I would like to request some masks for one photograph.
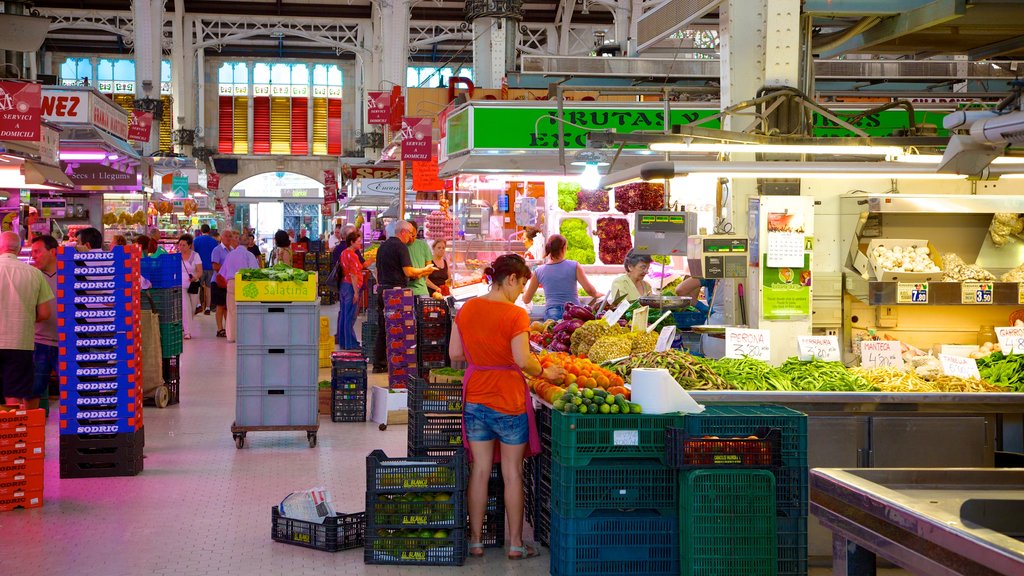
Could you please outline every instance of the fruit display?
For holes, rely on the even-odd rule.
[[[530,326],[530,332],[529,337],[531,342],[541,347],[546,349],[553,343],[554,335],[553,328],[556,323],[552,320],[548,320],[542,323],[534,321]]]
[[[942,258],[945,271],[943,281],[952,282],[991,281],[996,281],[996,276],[976,264],[967,265],[956,253],[947,253],[942,255]]]
[[[720,390],[732,388],[722,377],[715,373],[709,361],[699,358],[678,350],[669,350],[664,352],[653,352],[632,357],[615,367],[615,372],[624,378],[628,376],[634,368],[665,368],[681,387],[688,390]]]
[[[568,182],[560,182],[557,189],[558,193],[558,205],[561,210],[568,212],[576,210],[578,203],[578,197],[581,187],[578,183]]]
[[[544,383],[552,384],[557,388],[574,384],[584,388],[601,388],[616,394],[622,393],[628,400],[629,392],[624,386],[624,379],[607,368],[602,367],[588,359],[562,353],[549,353],[540,355],[540,362],[543,369],[552,366],[562,367],[566,374],[562,382],[551,383],[539,378],[532,379],[530,387],[534,388]]]
[[[599,241],[599,257],[603,264],[622,264],[627,254],[633,246],[627,220],[620,218],[604,217],[597,220],[597,234]]]
[[[1013,213],[995,213],[989,228],[989,231],[993,244],[998,247],[1005,246],[1013,235],[1018,235],[1024,232],[1024,216]]]
[[[576,218],[568,218],[561,221],[559,229],[559,233],[567,239],[566,259],[575,260],[580,264],[587,265],[594,264],[596,260],[593,241],[590,233],[588,224],[583,220]]]
[[[609,209],[609,193],[605,190],[598,189],[594,190],[580,190],[578,194],[578,210],[597,212],[607,212]]]
[[[890,247],[880,244],[874,248],[870,256],[873,262],[884,271],[897,272],[915,272],[927,273],[940,271],[939,267],[931,259],[929,246],[896,246]]]
[[[615,188],[615,208],[626,215],[636,211],[662,210],[664,206],[664,185],[647,182],[637,182],[628,184]]]
[[[640,405],[628,402],[623,394],[613,394],[601,388],[585,388],[581,391],[577,385],[573,384],[568,387],[561,397],[555,400],[552,405],[555,410],[568,414],[572,413],[587,414],[639,414],[643,412]]]
[[[455,237],[456,227],[455,221],[450,212],[447,196],[443,195],[439,200],[440,208],[432,212],[427,216],[425,224],[425,238],[432,240],[446,240],[450,241]]]

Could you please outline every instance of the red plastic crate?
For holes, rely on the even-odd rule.
[[[37,476],[44,474],[44,459],[27,459],[19,458],[6,461],[0,460],[0,480],[11,478],[18,475]]]
[[[0,411],[0,430],[8,428],[23,426],[44,426],[46,417],[45,409],[35,409],[33,410]]]
[[[666,461],[669,466],[679,469],[710,468],[726,467],[731,468],[769,468],[782,466],[780,446],[781,438],[781,431],[775,428],[758,430],[756,434],[745,436],[688,435],[684,430],[670,427],[666,429]]]
[[[0,489],[0,512],[10,511],[19,508],[35,508],[43,506],[43,492],[41,488],[37,491],[7,490]]]

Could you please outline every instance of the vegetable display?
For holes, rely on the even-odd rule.
[[[627,377],[634,368],[666,368],[670,374],[685,390],[722,390],[731,388],[712,368],[710,362],[678,350],[669,350],[665,352],[653,352],[632,357],[615,367],[615,371],[622,377]]]
[[[873,264],[882,270],[897,272],[939,272],[940,270],[930,258],[930,249],[926,246],[895,246],[891,248],[881,244],[874,248],[871,255]]]
[[[557,189],[558,193],[558,205],[561,210],[568,212],[573,211],[577,209],[578,197],[581,187],[579,184],[570,182],[560,182]]]
[[[993,217],[989,230],[993,244],[998,247],[1006,245],[1012,236],[1020,234],[1024,231],[1024,216],[1013,213],[995,213]]]
[[[997,277],[977,264],[968,265],[956,253],[947,253],[942,256],[943,264],[945,271],[943,281],[955,282],[976,281],[995,281]]]
[[[579,355],[587,355],[592,345],[603,336],[622,335],[629,331],[624,327],[617,325],[613,326],[609,326],[605,320],[590,320],[575,330],[571,337],[571,353]]]
[[[816,359],[811,361],[801,361],[795,358],[789,358],[779,369],[789,378],[795,389],[809,391],[844,391],[855,392],[874,391],[873,387],[863,378],[849,372],[841,362],[830,362]]]
[[[793,390],[793,386],[788,376],[766,362],[751,358],[734,359],[729,357],[718,360],[712,361],[712,367],[717,374],[737,389],[750,391],[769,390],[787,391]]]
[[[581,210],[597,212],[605,212],[609,211],[609,193],[605,190],[598,189],[594,190],[580,190],[578,194],[578,209]]]
[[[569,386],[562,396],[552,403],[554,409],[567,414],[573,413],[586,414],[638,414],[642,413],[641,405],[627,402],[623,394],[612,394],[600,388],[586,388],[581,391],[576,384]]]
[[[638,182],[620,186],[615,189],[615,205],[617,210],[625,214],[643,210],[662,210],[664,206],[664,185],[647,182]]]
[[[283,281],[306,282],[309,277],[309,273],[304,270],[288,266],[282,263],[278,263],[272,267],[259,269],[243,269],[239,271],[242,281]]]
[[[982,378],[993,385],[1009,389],[1014,392],[1024,392],[1024,355],[1020,354],[1005,355],[1001,352],[997,352],[977,360],[979,372]]]
[[[633,248],[628,221],[622,218],[604,217],[597,220],[597,234],[599,241],[599,257],[603,264],[623,264],[627,253]]]
[[[593,241],[590,235],[589,227],[585,221],[577,218],[569,218],[561,221],[559,229],[560,234],[566,238],[567,244],[566,258],[585,265],[594,264],[596,258]]]
[[[907,392],[924,393],[947,392],[999,392],[1004,390],[993,386],[981,380],[961,378],[943,375],[930,379],[923,378],[918,373],[911,371],[904,371],[890,367],[868,369],[862,368],[851,368],[851,372],[862,377],[875,388],[882,392]]]

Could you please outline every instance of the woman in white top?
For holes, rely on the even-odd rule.
[[[180,236],[177,245],[182,261],[182,309],[183,339],[190,339],[191,318],[196,308],[195,300],[198,295],[198,289],[195,295],[189,293],[189,287],[194,281],[198,282],[202,276],[202,265],[200,257],[193,249],[193,236],[187,233]]]

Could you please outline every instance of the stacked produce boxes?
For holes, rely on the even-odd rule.
[[[451,327],[451,317],[450,310],[446,301],[422,296],[416,299],[416,357],[418,373],[421,378],[426,378],[432,369],[445,367],[449,365],[448,354],[448,344]]]
[[[389,389],[404,389],[410,376],[415,368],[416,354],[414,348],[416,343],[415,314],[415,297],[410,289],[390,289],[384,291],[382,295],[384,309],[386,337],[386,347]]]
[[[318,294],[321,305],[330,305],[338,302],[337,292],[328,285],[328,277],[332,268],[333,264],[330,259],[330,252],[321,251],[326,248],[321,242],[311,242],[310,251],[302,255],[303,259],[302,268],[309,272],[314,272],[318,273]]]
[[[137,247],[117,247],[110,251],[77,252],[72,248],[61,247],[58,252],[58,271],[56,303],[58,319],[58,373],[60,385],[60,477],[67,478],[135,475],[142,471],[143,426],[140,340],[141,333],[139,275],[140,271],[140,255]],[[160,281],[173,282],[173,273],[160,267],[164,274],[153,275]],[[177,282],[180,287],[180,262]]]
[[[679,415],[589,415],[551,411],[550,530],[550,570],[553,575],[611,574],[680,575],[678,500],[676,472],[664,462],[664,436],[666,428],[680,422]]]
[[[551,520],[550,511],[551,489],[551,409],[544,404],[539,404],[536,410],[536,421],[542,449],[540,454],[532,458],[525,459],[524,464],[525,519],[534,528],[534,540],[546,546],[550,544]]]
[[[366,422],[367,392],[367,381],[366,364],[361,356],[356,353],[348,351],[334,352],[331,356],[332,369],[331,390],[331,417],[333,422]]]
[[[376,338],[380,328],[378,324],[378,311],[380,310],[381,300],[377,286],[370,286],[368,282],[367,289],[369,292],[366,317],[361,329],[362,340],[361,341],[363,354],[369,364],[373,365]]]
[[[408,429],[408,457],[430,456],[437,457],[453,456],[464,453],[462,438],[462,374],[450,374],[435,370],[426,379],[413,377],[408,380],[408,391],[409,422]],[[488,547],[502,546],[504,542],[505,526],[504,486],[499,465],[493,465],[488,484],[488,497],[481,541]]]
[[[332,364],[331,353],[334,347],[334,338],[330,331],[329,320],[327,317],[321,316],[319,320],[319,333],[318,364],[319,368],[331,368]]]
[[[367,456],[365,560],[365,564],[457,566],[464,564],[467,551],[465,498],[466,482],[466,464],[463,454],[441,458],[422,457],[410,458],[389,458],[378,449]]]
[[[238,334],[237,339],[237,371],[236,426],[316,426],[318,419],[318,390],[319,304],[315,302],[264,303],[238,302],[237,307]]]
[[[722,511],[707,508],[709,498],[736,500],[739,496],[731,490],[742,484],[752,490],[763,491],[765,474],[773,478],[774,499],[750,496],[749,502],[757,499],[773,501],[776,570],[768,571],[763,568],[764,556],[759,553],[748,555],[744,573],[776,573],[780,576],[805,576],[807,572],[807,514],[808,484],[806,415],[781,406],[708,405],[703,413],[686,415],[679,430],[670,430],[667,436],[667,454],[673,465],[683,470],[680,476],[681,490],[698,499],[682,502],[684,519],[691,515],[691,522],[705,522],[704,528],[721,523]],[[700,554],[711,553],[705,542],[690,540],[702,527],[691,524],[689,531],[684,526],[684,556],[699,563],[706,561]],[[744,538],[764,537],[765,525],[757,535],[748,531],[755,523],[748,518]],[[702,520],[694,519],[693,509],[705,515]],[[732,473],[731,477],[721,476],[722,472]],[[694,551],[689,557],[686,550]]]
[[[0,512],[12,510],[16,508],[31,508],[43,506],[43,486],[44,436],[46,415],[43,409],[25,411],[0,411]]]
[[[177,369],[183,349],[182,300],[182,288],[180,278],[181,260],[177,255],[170,254],[152,258],[143,258],[141,265],[142,274],[151,282],[152,287],[143,293],[143,308],[152,307],[153,312],[158,315],[163,363],[162,367],[164,383],[169,393],[169,404],[177,404],[180,399],[180,376]]]

